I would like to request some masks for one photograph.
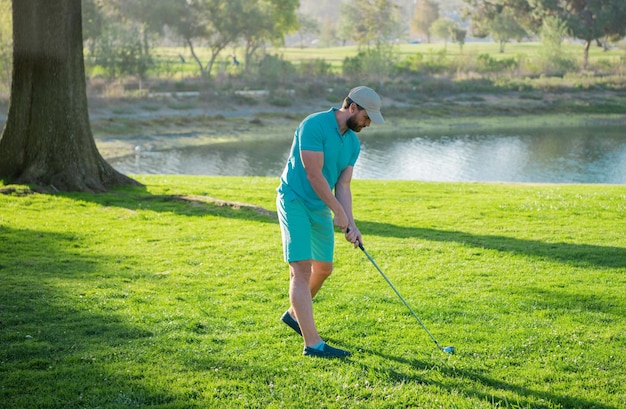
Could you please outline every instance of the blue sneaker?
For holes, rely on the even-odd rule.
[[[301,336],[302,336],[301,330],[297,321],[290,315],[288,311],[287,311],[281,316],[281,321],[287,325],[291,328],[297,333]]]
[[[337,348],[332,347],[325,343],[322,349],[318,349],[306,346],[303,351],[303,355],[307,356],[311,356],[328,358],[343,357],[347,357],[352,354],[348,351]]]

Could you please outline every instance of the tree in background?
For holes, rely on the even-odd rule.
[[[142,83],[146,78],[148,70],[154,65],[151,42],[149,36],[147,25],[132,18],[131,3],[118,0],[103,1],[89,0],[82,0],[83,10],[83,38],[89,51],[87,61],[93,65],[99,65],[105,70],[106,76],[109,80],[125,75],[135,76],[139,80],[140,88]]]
[[[539,1],[541,11],[550,15],[558,15],[565,24],[572,36],[585,41],[584,54],[584,66],[586,67],[588,63],[588,55],[590,46],[595,41],[601,44],[601,40],[605,37],[623,37],[626,33],[626,1],[622,0],[593,0],[589,1],[571,0],[561,0],[557,5],[552,1],[544,0]]]
[[[265,43],[270,42],[275,45],[283,45],[285,35],[296,31],[298,27],[298,17],[296,13],[298,6],[298,0],[255,0],[257,1],[244,0],[242,10],[237,16],[240,32],[235,35],[241,37],[244,43],[245,51],[245,69],[247,71],[255,54]]]
[[[452,40],[458,44],[460,49],[460,52],[463,53],[463,46],[464,46],[467,34],[467,30],[460,28],[457,23],[456,25],[451,28],[451,34]]]
[[[416,3],[414,15],[410,23],[411,29],[420,35],[426,37],[427,42],[431,43],[431,26],[439,17],[439,9],[437,4],[430,0],[420,0]]]
[[[325,47],[330,47],[338,45],[340,43],[340,39],[338,34],[336,21],[328,17],[323,18],[319,27],[319,42],[320,46]],[[345,45],[345,39],[342,43],[342,45]]]
[[[450,38],[454,35],[455,31],[459,29],[458,24],[452,20],[448,18],[438,18],[431,26],[430,31],[432,36],[439,39],[444,40],[445,45],[444,49],[447,49],[447,43]]]
[[[12,37],[11,0],[0,0],[0,84],[6,84],[8,90],[8,88],[11,72],[11,65]]]
[[[543,22],[545,18],[557,17],[566,25],[569,35],[585,41],[584,54],[584,64],[587,65],[589,48],[593,41],[600,42],[602,38],[623,37],[626,33],[626,0],[589,0],[585,1],[577,0],[464,0],[469,6],[466,12],[472,21],[472,32],[476,35],[487,35],[492,33],[492,26],[495,19],[505,13],[513,17],[518,24],[529,32],[539,35],[544,26]]]
[[[340,4],[350,0],[300,0],[300,11],[306,15],[311,16],[319,21],[322,21],[327,18],[337,21],[340,16]]]
[[[538,11],[536,3],[545,0],[463,0],[467,5],[463,13],[465,18],[470,18],[471,22],[471,31],[473,35],[479,38],[490,36],[492,23],[501,14],[506,13],[514,17],[517,24],[532,33],[537,33],[541,30],[543,15]]]
[[[120,75],[128,75],[137,77],[141,84],[146,78],[148,70],[153,66],[153,59],[151,53],[151,48],[145,28],[136,23],[125,24],[113,21],[107,21],[102,32],[92,43],[89,56],[92,63],[103,67],[109,80],[116,78]]]
[[[111,187],[138,183],[114,170],[99,154],[92,133],[88,116],[83,53],[81,10],[81,0],[14,0],[12,10],[14,50],[10,104],[6,123],[0,139],[0,178],[13,183],[34,184],[53,190],[68,191],[102,192]]]
[[[394,2],[390,0],[367,0],[353,3],[349,2],[342,4],[341,8],[340,27],[342,27],[341,34],[346,38],[355,42],[360,45],[376,45],[393,41],[397,38],[402,35],[402,28],[400,10]]]
[[[495,16],[492,21],[488,22],[489,26],[489,31],[493,39],[497,41],[499,44],[500,53],[504,53],[505,49],[505,44],[509,42],[510,40],[515,39],[519,41],[523,38],[527,36],[526,30],[519,24],[510,10],[504,9],[503,11]]]
[[[395,3],[389,0],[370,0],[356,3],[346,3],[341,6],[342,11],[340,25],[344,30],[344,37],[356,42],[361,46],[366,46],[366,50],[361,50],[355,58],[343,60],[347,63],[343,70],[345,75],[355,81],[361,81],[365,79],[378,82],[382,86],[385,78],[389,78],[394,67],[395,61],[393,50],[393,45],[402,32],[400,9]]]
[[[216,55],[216,50],[220,51],[227,46],[230,39],[230,34],[218,32],[222,24],[227,27],[233,17],[224,13],[225,9],[221,7],[222,3],[238,6],[241,0],[234,1],[230,3],[224,0],[100,0],[101,4],[114,9],[129,19],[144,23],[153,31],[160,32],[167,27],[180,37],[184,43],[189,49],[194,61],[197,65],[202,76],[208,76],[213,65],[215,57],[205,64],[196,52],[196,42],[205,42],[210,49],[212,55]],[[218,20],[219,28],[212,23]],[[220,11],[210,15],[215,10]],[[228,40],[223,39],[228,35]],[[224,21],[220,20],[225,17]]]
[[[302,13],[297,13],[298,25],[298,29],[297,33],[300,40],[300,47],[304,49],[305,43],[305,38],[309,35],[316,35],[320,33],[320,29],[317,20],[309,16]]]
[[[285,34],[297,30],[297,0],[127,0],[100,0],[112,4],[121,9],[134,20],[146,23],[151,30],[161,33],[166,26],[180,37],[188,48],[203,77],[209,77],[220,53],[228,47],[236,44],[240,40],[244,41],[246,68],[255,51],[267,42],[280,43]],[[198,43],[209,49],[210,55],[206,63],[196,51]]]
[[[557,16],[549,16],[543,19],[543,26],[541,30],[540,35],[542,42],[541,55],[543,72],[550,74],[561,74],[566,71],[573,68],[575,64],[573,59],[566,54],[562,47],[563,39],[569,35],[566,23]]]
[[[204,65],[195,52],[191,52],[193,56],[200,68],[203,76],[210,77],[214,65],[221,52],[236,41],[244,29],[244,20],[239,18],[243,13],[246,0],[187,0],[185,4],[189,4],[195,9],[198,14],[196,17],[203,36],[199,36],[197,40],[205,44],[211,53],[208,62]],[[187,41],[190,49],[193,49],[192,39],[188,37]]]
[[[102,32],[105,19],[101,3],[96,3],[97,0],[81,0],[82,8],[83,40],[89,43],[100,36]]]

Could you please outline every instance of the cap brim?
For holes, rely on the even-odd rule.
[[[384,119],[382,115],[379,111],[374,111],[365,109],[372,123],[380,124],[384,123]]]

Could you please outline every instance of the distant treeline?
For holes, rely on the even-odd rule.
[[[570,73],[600,73],[604,75],[623,75],[625,56],[590,65],[589,50],[594,43],[606,50],[620,45],[626,30],[626,0],[609,0],[595,2],[536,0],[503,0],[496,2],[477,0],[456,0],[464,5],[456,14],[443,10],[435,0],[410,1],[370,0],[360,2],[340,1],[327,6],[339,11],[339,19],[328,18],[318,9],[315,15],[305,15],[301,11],[314,7],[308,2],[302,8],[297,0],[82,0],[85,59],[89,78],[107,82],[132,79],[143,89],[146,80],[169,81],[196,78],[211,82],[216,86],[232,86],[278,88],[303,80],[338,78],[348,81],[359,79],[380,83],[413,77],[475,75],[486,77],[501,74],[518,77],[531,76],[563,76]],[[0,79],[5,93],[8,88],[11,66],[11,0],[0,0]],[[316,58],[294,61],[284,55],[285,39],[289,36],[292,48],[329,47],[349,46],[340,63],[331,62],[321,53]],[[506,45],[512,41],[526,41],[530,39],[541,44],[534,53],[503,57]],[[486,37],[499,45],[499,51],[463,53],[467,40]],[[429,43],[434,41],[445,46],[434,46],[410,55],[398,53],[399,44]],[[574,55],[563,43],[567,38],[583,44],[580,55]],[[446,46],[450,42],[459,48],[460,54],[451,54]]]

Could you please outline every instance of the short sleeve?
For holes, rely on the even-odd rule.
[[[355,144],[352,155],[349,161],[349,166],[350,166],[354,167],[356,163],[359,156],[361,147],[357,137],[355,135]]]
[[[306,120],[301,126],[299,131],[300,133],[300,151],[304,150],[320,152],[324,151],[324,140],[325,134],[323,130],[323,126],[318,121],[312,120]]]

